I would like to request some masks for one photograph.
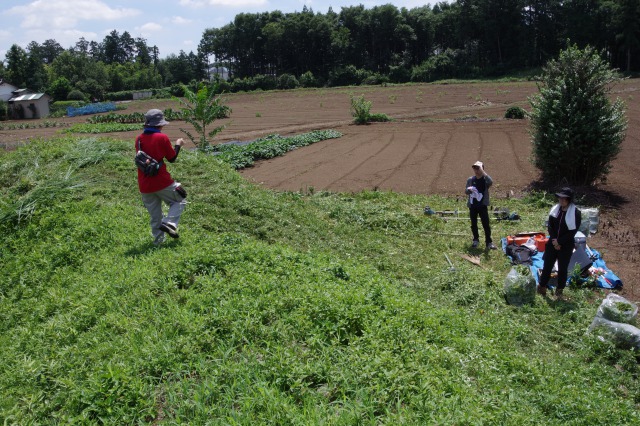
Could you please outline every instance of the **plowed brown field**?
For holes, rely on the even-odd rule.
[[[539,175],[528,160],[530,153],[529,123],[525,120],[507,120],[502,118],[508,106],[528,107],[527,97],[538,91],[534,83],[469,83],[303,90],[286,92],[264,92],[228,95],[227,102],[233,109],[232,118],[223,121],[229,126],[216,137],[216,141],[250,140],[272,133],[284,135],[297,134],[316,129],[333,128],[345,134],[342,138],[322,142],[290,152],[285,156],[262,162],[241,172],[245,177],[269,188],[295,191],[312,187],[316,190],[345,191],[349,192],[367,189],[391,190],[416,194],[433,194],[460,195],[462,184],[471,171],[470,165],[478,159],[483,160],[495,182],[491,197],[498,199],[512,193],[521,194]],[[640,301],[639,269],[640,231],[640,143],[640,80],[627,80],[615,86],[614,95],[626,101],[629,126],[626,139],[607,182],[587,192],[603,209],[600,232],[593,237],[592,244],[603,251],[608,264],[624,281],[626,295]],[[362,94],[373,103],[372,111],[386,113],[396,121],[362,126],[351,125],[349,96]],[[9,149],[34,137],[50,138],[59,135],[60,128],[0,131],[0,145]],[[125,113],[177,106],[175,102],[146,100],[130,103]],[[179,129],[185,123],[175,122],[163,129],[173,139],[183,136]],[[133,141],[137,132],[110,134],[110,136]],[[86,116],[51,120],[62,122],[85,122]]]

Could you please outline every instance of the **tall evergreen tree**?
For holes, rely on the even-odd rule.
[[[6,68],[7,80],[15,86],[22,87],[26,87],[29,74],[28,65],[28,56],[26,51],[16,44],[13,44],[6,53]]]
[[[552,60],[545,68],[539,87],[539,94],[531,98],[532,135],[534,163],[542,172],[543,179],[550,183],[559,183],[564,180],[576,185],[590,185],[600,179],[605,179],[611,168],[611,162],[620,151],[620,145],[624,139],[627,124],[622,101],[618,99],[612,103],[609,98],[611,86],[617,79],[615,73],[593,48],[588,47],[583,50],[574,45],[561,52],[557,60]]]

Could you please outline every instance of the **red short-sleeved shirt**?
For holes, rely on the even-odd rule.
[[[176,153],[169,139],[165,134],[158,132],[152,133],[144,133],[139,136],[140,142],[140,149],[158,161],[165,160],[172,160],[176,157]],[[138,170],[138,179],[139,189],[141,193],[152,193],[164,189],[174,182],[166,167],[166,164],[163,163],[157,175],[152,177],[145,176],[144,173]],[[138,149],[138,144],[136,140],[136,152]]]

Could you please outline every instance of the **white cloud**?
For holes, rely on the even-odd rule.
[[[238,8],[246,7],[265,6],[269,4],[268,0],[180,0],[179,4],[182,6],[192,7],[196,8],[206,6],[228,6]]]
[[[0,30],[0,40],[8,40],[11,36],[11,32],[6,30]]]
[[[192,23],[193,21],[189,19],[178,16],[172,18],[171,22],[175,24],[182,25],[186,25]]]
[[[161,31],[164,28],[159,24],[151,22],[145,24],[140,27],[137,27],[137,29],[145,33]]]
[[[79,21],[92,20],[115,20],[135,16],[141,13],[139,10],[128,8],[112,8],[105,3],[100,1],[90,0],[36,0],[26,5],[13,7],[7,11],[8,14],[22,16],[21,27],[27,29],[61,29],[65,30],[75,26]]]

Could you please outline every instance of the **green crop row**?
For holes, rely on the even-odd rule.
[[[141,124],[145,122],[144,113],[138,112],[125,114],[111,113],[96,115],[88,118],[87,121],[92,124],[105,123],[122,123],[126,124],[135,123]],[[170,108],[163,110],[164,118],[168,120],[183,120],[183,115],[181,111],[175,111]]]
[[[14,123],[0,124],[0,130],[19,130],[28,129],[47,128],[64,127],[69,125],[68,123],[64,123],[55,121],[42,121],[44,122],[34,123],[24,122],[18,123]]]
[[[138,112],[125,114],[111,113],[95,115],[88,118],[87,122],[94,124],[101,123],[144,123],[144,113]],[[169,121],[184,121],[184,113],[180,110],[174,110],[171,108],[166,108],[163,112],[165,119]],[[221,110],[219,116],[215,118],[221,119],[229,117],[231,110],[230,108],[225,106]]]
[[[299,147],[306,146],[321,141],[329,139],[338,138],[342,136],[340,132],[333,130],[325,130],[321,131],[314,131],[304,134],[291,137],[283,137],[279,135],[270,135],[245,145],[220,145],[213,147],[219,157],[225,162],[229,164],[236,169],[240,169],[251,166],[256,160],[268,159],[283,155],[287,152]]]
[[[64,130],[67,133],[88,133],[93,134],[117,132],[122,132],[138,130],[142,130],[141,124],[112,123],[99,123],[93,124],[81,123],[79,124],[75,124],[69,128]]]

